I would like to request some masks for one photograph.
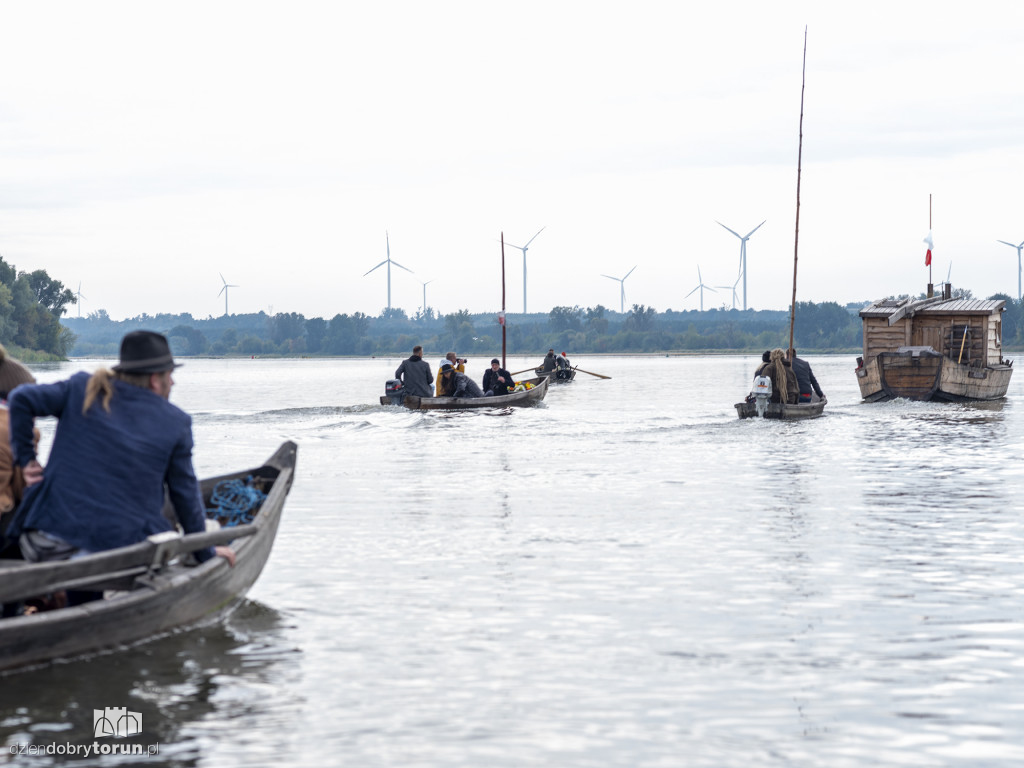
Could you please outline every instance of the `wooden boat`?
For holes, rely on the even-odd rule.
[[[814,418],[822,415],[827,400],[823,398],[809,403],[772,403],[768,401],[771,393],[771,382],[768,376],[755,377],[754,389],[745,400],[734,404],[739,418],[763,418],[783,420]],[[794,336],[797,283],[798,243],[800,215],[800,185],[802,161],[802,132],[804,105],[803,88],[802,84],[801,97],[796,199],[796,221],[794,243],[794,266],[792,296],[790,307],[788,359],[793,360],[795,356],[793,340]],[[803,70],[805,83],[806,59],[806,27],[805,29],[804,62]]]
[[[255,581],[269,557],[285,501],[294,477],[297,445],[286,441],[263,466],[205,480],[200,484],[207,505],[214,487],[221,481],[253,479],[253,485],[267,494],[250,524],[183,536],[173,532],[157,535],[132,546],[101,552],[68,561],[36,563],[14,560],[0,561],[0,602],[9,603],[63,589],[106,590],[105,598],[76,606],[0,619],[0,670],[7,670],[137,643],[175,630],[217,619],[236,605]],[[182,556],[201,547],[230,543],[237,556],[234,568],[217,556],[192,568],[182,562]]]
[[[768,403],[762,418],[791,420],[816,417],[821,415],[826,404],[826,400],[819,400],[818,402],[801,404]],[[744,401],[734,404],[740,419],[749,418],[759,418],[755,401]]]
[[[441,397],[422,397],[405,395],[400,404],[407,408],[415,410],[456,410],[480,408],[497,408],[530,406],[544,400],[548,385],[548,377],[520,380],[520,383],[529,383],[531,388],[505,395],[471,398]],[[398,397],[385,395],[379,398],[382,405],[398,405]]]
[[[575,378],[576,374],[575,368],[563,368],[549,371],[543,371],[540,369],[535,369],[536,376],[540,378],[548,378],[557,383],[563,383],[571,381]]]
[[[1003,300],[953,299],[947,283],[942,295],[918,300],[880,300],[859,312],[863,322],[863,356],[858,358],[856,373],[862,398],[869,402],[901,398],[916,400],[975,401],[996,400],[1005,397],[1012,373],[1012,363],[1002,358],[1001,317],[1006,308]]]

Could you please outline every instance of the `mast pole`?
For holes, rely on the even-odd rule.
[[[505,311],[506,305],[505,282],[505,255],[503,233],[502,231],[501,236],[502,281],[502,307],[499,320],[502,328],[502,368],[506,370],[506,326]]]
[[[930,192],[929,197],[929,232],[933,231],[932,230],[932,195]],[[929,287],[933,286],[932,271],[932,265],[933,264],[929,263]],[[929,292],[929,297],[931,296],[931,292]]]
[[[790,316],[790,328],[788,354],[791,363],[794,357],[794,336],[795,310],[797,282],[798,246],[800,207],[800,190],[802,155],[802,143],[803,133],[802,129],[804,110],[804,96],[806,76],[807,27],[805,25],[805,34],[803,54],[802,78],[799,125],[798,162],[796,201],[796,212],[794,246],[794,258],[793,285]]]

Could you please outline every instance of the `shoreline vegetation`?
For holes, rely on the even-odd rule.
[[[383,310],[379,316],[338,314],[329,319],[305,317],[297,313],[227,315],[197,319],[188,314],[143,315],[116,322],[103,309],[84,318],[63,318],[60,323],[72,340],[64,357],[116,357],[123,334],[141,328],[166,334],[175,357],[348,358],[407,357],[418,343],[440,358],[450,350],[467,357],[488,358],[500,355],[501,330],[496,313],[472,314],[465,310],[440,316],[430,308],[410,317],[401,309]],[[635,304],[623,313],[602,307],[554,307],[549,313],[506,314],[507,355],[542,358],[546,350],[566,351],[570,358],[592,355],[641,356],[667,356],[761,354],[765,349],[788,346],[789,310],[742,310],[727,308],[658,312],[653,308]],[[803,354],[859,354],[862,347],[862,322],[857,312],[869,303],[797,302],[793,345]],[[1007,302],[1003,318],[1003,345],[1007,351],[1024,349],[1024,325],[1021,303],[1003,295],[993,296]],[[960,291],[962,297],[971,298],[969,291]]]
[[[466,309],[443,315],[428,306],[410,316],[401,308],[384,309],[375,317],[359,313],[307,318],[300,313],[251,313],[198,319],[187,313],[147,315],[115,321],[102,309],[83,317],[66,317],[68,307],[76,303],[76,295],[42,270],[24,272],[0,258],[0,341],[15,358],[35,364],[84,357],[117,357],[122,337],[130,331],[144,329],[166,334],[175,357],[338,357],[343,358],[406,357],[417,343],[440,357],[450,350],[466,357],[494,357],[502,347],[502,331],[497,312],[472,314]],[[759,354],[766,349],[789,346],[790,310],[741,310],[724,305],[709,310],[660,311],[638,303],[620,313],[600,305],[592,307],[558,306],[545,313],[507,313],[505,317],[506,354],[541,358],[549,348],[576,357],[590,355],[632,355]],[[862,322],[857,312],[871,302],[835,303],[796,302],[793,346],[804,354],[857,354],[862,346]],[[1005,351],[1024,350],[1024,313],[1021,302],[1001,293],[987,298],[1005,301],[1001,339]],[[954,289],[953,298],[972,299],[970,290]]]

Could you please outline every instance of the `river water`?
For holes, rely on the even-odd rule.
[[[552,386],[542,406],[521,410],[414,413],[377,404],[399,360],[190,360],[177,373],[172,400],[194,415],[197,472],[210,475],[258,465],[287,438],[299,444],[297,475],[270,562],[246,601],[226,620],[129,649],[0,677],[0,735],[12,764],[41,767],[68,759],[9,752],[92,743],[92,709],[123,706],[143,714],[143,742],[157,753],[143,758],[75,757],[75,765],[258,766],[579,766],[1006,766],[1024,764],[1024,382],[1015,377],[1005,402],[980,406],[902,402],[862,404],[850,356],[807,357],[830,401],[824,417],[802,423],[737,420],[733,405],[746,393],[759,356],[584,357],[574,361],[609,380],[580,373],[573,384]],[[35,368],[40,381],[55,381],[98,360]],[[512,357],[510,371],[536,362]],[[45,421],[44,447],[54,423]]]

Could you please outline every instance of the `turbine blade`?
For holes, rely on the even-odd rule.
[[[226,281],[221,273],[218,273],[220,276],[222,280],[222,283],[226,284]]]
[[[764,220],[758,225],[746,235],[743,239],[747,239],[748,238],[762,226],[766,221],[767,220]]]
[[[636,269],[638,265],[636,265],[622,278],[623,282],[632,272]]]
[[[600,275],[610,279],[617,281],[620,281],[620,278],[614,277],[604,274]]]
[[[388,263],[388,260],[384,260],[377,265],[362,276],[365,276],[369,274],[373,271],[387,263]]]
[[[546,224],[545,227],[543,227],[532,237],[530,239],[526,244],[527,248],[531,242],[546,228]]]
[[[736,232],[730,228],[721,223],[716,221],[721,226],[742,240],[743,238]]]
[[[413,271],[403,266],[392,260],[390,263],[393,265],[411,273],[413,273]]]
[[[696,287],[683,297],[685,298],[689,297],[691,295],[702,287],[703,286],[699,285]]]
[[[997,242],[1008,245],[1015,248],[1017,248],[1020,247],[1013,243],[1001,240],[998,240]]]

